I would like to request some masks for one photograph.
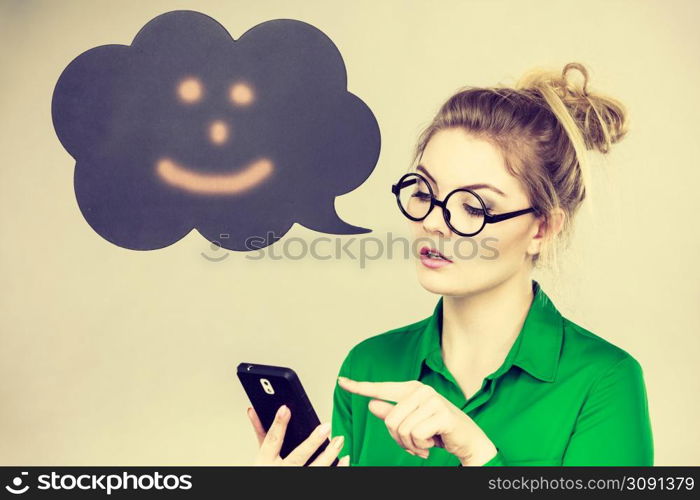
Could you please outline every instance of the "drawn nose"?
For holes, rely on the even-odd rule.
[[[224,121],[220,120],[216,120],[211,123],[209,128],[209,132],[210,140],[216,145],[220,145],[224,143],[228,139],[229,133],[229,127]]]

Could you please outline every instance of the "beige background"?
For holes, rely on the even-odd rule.
[[[258,448],[245,414],[247,400],[234,373],[240,360],[295,367],[322,419],[331,418],[333,380],[347,351],[362,339],[429,315],[438,297],[419,287],[412,260],[383,258],[361,265],[357,259],[252,261],[234,252],[218,264],[202,258],[201,252],[217,255],[196,231],[169,248],[145,253],[113,246],[92,231],[78,210],[72,183],[74,161],[57,140],[50,118],[50,99],[59,73],[81,52],[102,44],[128,44],[145,22],[166,11],[183,8],[201,11],[221,22],[235,38],[258,23],[277,18],[293,18],[313,24],[330,36],[344,56],[350,90],[372,107],[382,131],[382,150],[376,170],[364,185],[337,200],[338,212],[350,223],[373,228],[373,237],[409,236],[388,187],[406,169],[417,134],[445,99],[460,86],[511,83],[533,65],[559,69],[569,61],[581,61],[591,69],[591,88],[608,92],[629,105],[632,132],[606,159],[594,157],[594,211],[581,211],[575,236],[558,274],[542,273],[537,276],[560,310],[568,317],[635,355],[645,370],[658,466],[700,464],[698,416],[700,334],[697,194],[700,183],[698,125],[700,74],[697,63],[699,4],[693,1],[404,1],[68,1],[0,1],[0,145],[2,152],[0,195],[0,342],[0,465],[245,464]],[[307,239],[323,236],[296,224],[287,235]]]

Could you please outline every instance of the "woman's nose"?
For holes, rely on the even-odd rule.
[[[211,141],[216,145],[220,145],[224,143],[228,139],[229,133],[229,126],[222,120],[216,120],[211,123],[209,127],[209,136]]]
[[[450,232],[449,226],[447,226],[441,207],[436,205],[422,221],[423,228],[427,232],[431,232],[439,231],[443,236],[447,236]]]

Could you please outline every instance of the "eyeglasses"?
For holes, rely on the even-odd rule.
[[[436,198],[428,181],[418,173],[409,173],[402,176],[397,183],[392,185],[391,190],[396,197],[399,208],[404,215],[411,220],[418,221],[424,220],[436,205],[442,208],[444,218],[449,228],[457,234],[463,236],[473,236],[479,233],[487,223],[495,223],[535,211],[533,207],[516,211],[494,215],[490,214],[482,198],[475,192],[466,188],[461,188],[451,191],[442,202]]]

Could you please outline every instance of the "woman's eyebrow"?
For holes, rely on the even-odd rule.
[[[474,184],[462,186],[459,188],[474,189],[484,189],[482,188],[490,189],[502,196],[507,197],[505,193],[496,187],[490,184],[484,183],[478,183]],[[429,179],[436,185],[438,184],[435,180],[427,170],[424,165],[418,165],[417,170],[424,172]]]

